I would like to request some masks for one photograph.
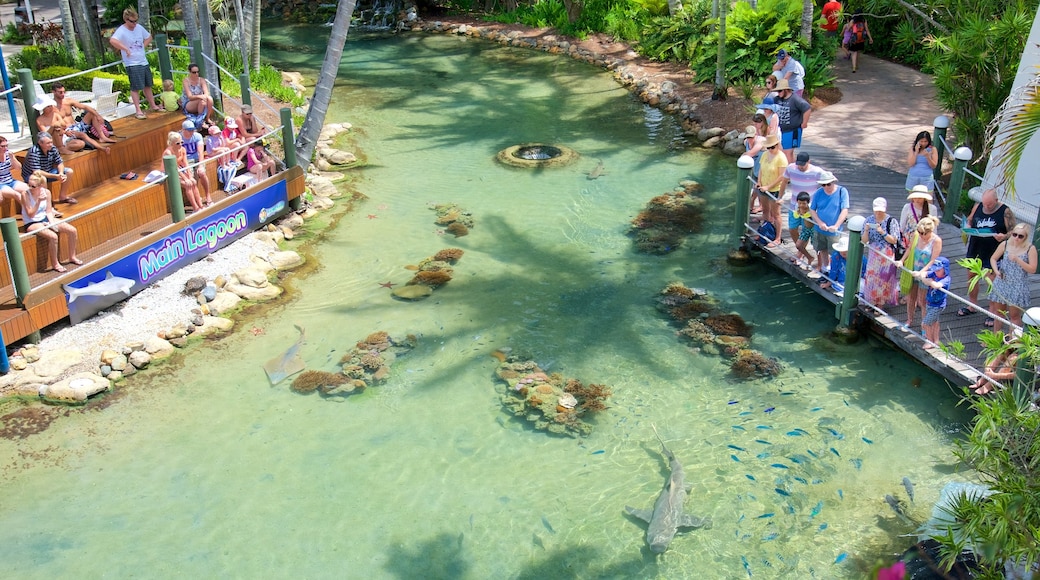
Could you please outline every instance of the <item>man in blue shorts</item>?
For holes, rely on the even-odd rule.
[[[808,125],[812,109],[809,103],[794,93],[786,79],[779,79],[776,89],[780,96],[775,100],[776,112],[779,118],[779,123],[781,134],[781,145],[789,164],[794,162],[794,149],[800,147],[803,131]]]
[[[189,163],[196,164],[205,161],[205,152],[204,141],[201,135],[196,132],[194,123],[189,120],[185,120],[182,124],[182,129],[181,134],[183,146]],[[195,176],[198,181],[201,197],[204,201],[204,205],[208,206],[212,203],[210,190],[210,186],[205,168],[205,166],[200,164],[195,167]]]

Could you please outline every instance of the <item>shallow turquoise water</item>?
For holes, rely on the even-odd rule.
[[[61,417],[47,432],[19,441],[0,440],[0,570],[16,578],[168,576],[443,578],[538,577],[783,577],[856,578],[882,554],[899,549],[911,527],[899,521],[883,501],[885,493],[906,498],[899,481],[907,475],[918,485],[910,516],[922,521],[944,483],[959,476],[950,447],[966,417],[953,407],[955,396],[942,381],[901,354],[874,342],[838,348],[819,337],[836,325],[830,305],[766,267],[731,272],[723,261],[732,212],[733,160],[682,149],[676,122],[636,102],[604,73],[564,58],[443,36],[412,36],[348,44],[330,121],[351,121],[368,163],[358,188],[370,198],[341,222],[315,254],[323,268],[300,283],[300,297],[253,322],[264,335],[240,334],[193,350],[184,362],[142,376],[111,407]],[[613,387],[615,395],[587,439],[558,438],[535,432],[503,412],[491,352],[503,346],[527,354],[556,372]],[[756,326],[755,347],[788,365],[778,380],[734,382],[721,359],[691,352],[653,308],[653,296],[674,279],[706,289]],[[346,400],[330,400],[269,386],[259,365],[295,341],[294,323],[308,329],[302,356],[310,369],[333,370],[342,353],[375,330],[420,335],[420,347],[397,362],[389,383]],[[711,206],[705,231],[665,258],[634,254],[624,231],[644,202],[689,177],[705,183]],[[714,519],[713,529],[681,533],[662,557],[647,552],[643,525],[623,514],[624,506],[651,507],[667,473],[651,423],[683,464],[692,489],[687,511]],[[453,281],[422,303],[395,302],[379,282],[405,283],[413,273],[403,268],[447,246],[465,249]],[[565,144],[583,155],[569,167],[530,172],[499,166],[492,156],[506,146],[528,140]],[[457,240],[438,231],[429,203],[458,202],[477,220],[470,235]],[[271,54],[297,68],[319,64],[322,54],[297,51]],[[594,181],[584,175],[601,160],[609,173]]]

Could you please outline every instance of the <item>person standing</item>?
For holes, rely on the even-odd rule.
[[[858,67],[858,54],[863,51],[868,40],[873,45],[873,40],[866,22],[865,17],[860,13],[854,15],[850,24],[850,36],[849,49],[851,56],[852,72],[855,73]]]
[[[980,202],[974,205],[966,221],[968,229],[984,231],[984,235],[969,235],[966,251],[966,258],[976,258],[981,260],[983,268],[992,269],[991,258],[998,245],[1006,239],[1015,222],[1015,218],[1011,209],[999,201],[995,189],[990,188],[983,192]],[[968,299],[973,305],[978,306],[978,295],[981,284],[976,283],[972,287],[970,282]],[[957,316],[961,317],[973,314],[974,310],[962,306],[957,312]],[[987,318],[985,325],[990,328],[994,323],[993,318]],[[992,281],[995,276],[991,270],[987,277]]]
[[[785,169],[780,194],[783,199],[787,199],[789,204],[789,216],[788,223],[789,233],[793,241],[797,242],[800,233],[795,222],[799,219],[795,215],[798,211],[797,193],[815,191],[818,187],[817,183],[824,172],[824,170],[810,163],[810,155],[805,151],[799,152],[794,163],[790,163]]]
[[[768,243],[766,247],[773,248],[779,246],[781,242],[780,207],[779,197],[783,179],[783,172],[787,165],[786,160],[779,148],[779,141],[775,135],[769,135],[763,145],[767,151],[761,156],[757,188],[760,194],[759,198],[762,208],[763,220],[772,224],[775,234],[775,238]]]
[[[148,117],[143,111],[140,101],[140,92],[143,90],[151,111],[160,111],[155,102],[152,89],[153,77],[146,55],[146,49],[153,38],[143,26],[138,24],[138,14],[133,8],[128,8],[123,11],[124,24],[117,29],[110,39],[110,43],[120,54],[129,79],[132,101],[135,108],[135,118],[144,119]]]
[[[932,142],[930,134],[926,131],[921,131],[917,135],[907,157],[908,172],[904,187],[909,191],[913,190],[915,185],[924,185],[930,193],[934,188],[933,172],[938,163],[938,153]]]
[[[836,177],[830,172],[825,171],[817,182],[820,187],[813,193],[810,208],[814,225],[814,234],[813,245],[817,252],[817,259],[818,271],[814,277],[818,278],[820,274],[829,272],[830,260],[829,250],[832,243],[841,232],[849,211],[849,191],[844,187],[838,185]]]
[[[865,236],[862,241],[867,247],[867,267],[863,280],[862,293],[868,303],[881,309],[898,303],[899,279],[899,270],[895,261],[895,247],[901,234],[898,221],[887,214],[887,200],[883,197],[876,197],[872,203],[873,215],[867,218],[864,225]]]
[[[943,248],[943,241],[936,231],[939,220],[934,216],[922,217],[916,227],[916,231],[909,248],[903,259],[904,266],[909,270],[913,282],[909,284],[907,294],[907,327],[912,327],[914,317],[919,308],[927,313],[925,297],[922,295],[920,282],[921,276],[927,273],[941,253]]]
[[[993,291],[989,296],[990,312],[994,319],[993,331],[999,331],[1002,325],[997,315],[1006,315],[1014,325],[1021,327],[1023,314],[1030,304],[1030,292],[1028,276],[1037,272],[1037,251],[1029,239],[1029,227],[1025,224],[1016,224],[1010,232],[1010,237],[998,245],[991,259],[994,274]]]
[[[781,142],[788,163],[794,162],[794,149],[800,147],[801,143],[803,130],[808,126],[812,109],[809,103],[794,93],[787,80],[781,78],[776,86],[781,98],[775,102],[776,113],[779,118],[779,126],[781,133]]]
[[[761,132],[764,136],[775,135],[779,138],[781,135],[779,125],[779,118],[776,112],[777,108],[774,98],[768,96],[764,98],[762,104],[756,105],[756,109],[760,112],[755,114],[764,116],[765,129]]]
[[[804,89],[804,81],[805,71],[803,65],[792,57],[785,49],[780,49],[777,54],[777,61],[773,66],[773,70],[781,74],[780,80],[786,80],[791,88],[798,97],[802,97]]]
[[[823,5],[821,10],[821,14],[825,21],[822,27],[825,37],[835,37],[838,32],[839,19],[842,9],[841,3],[836,0],[830,0]]]

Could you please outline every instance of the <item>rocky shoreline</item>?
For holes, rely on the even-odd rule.
[[[328,125],[322,130],[318,147],[325,171],[316,171],[307,177],[308,192],[303,208],[186,267],[90,320],[46,334],[41,343],[23,346],[10,354],[11,371],[0,377],[0,397],[38,398],[48,403],[77,404],[190,345],[196,339],[219,336],[231,331],[236,324],[234,316],[244,301],[253,303],[273,300],[283,293],[282,288],[271,282],[278,274],[304,265],[304,258],[295,251],[281,249],[281,243],[294,238],[315,215],[334,206],[334,199],[342,196],[334,182],[343,175],[331,172],[354,160],[353,154],[331,148],[335,136],[351,129],[349,123]],[[94,345],[94,352],[86,352],[81,345]]]

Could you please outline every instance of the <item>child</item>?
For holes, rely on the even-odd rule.
[[[248,171],[254,174],[258,181],[272,176],[274,171],[275,162],[266,152],[261,141],[258,140],[253,142],[248,149],[247,158],[247,167]]]
[[[234,153],[238,167],[241,167],[241,162],[247,151],[246,148],[237,149],[244,143],[241,132],[238,129],[237,121],[231,117],[225,118],[225,128],[223,132],[225,146],[232,150],[238,149]]]
[[[180,108],[179,103],[179,99],[180,95],[174,91],[174,82],[170,79],[164,79],[162,84],[163,90],[158,96],[160,105],[164,110],[169,112],[176,111]]]
[[[832,244],[833,251],[830,256],[831,262],[830,270],[828,275],[830,279],[819,278],[821,288],[825,289],[832,288],[836,294],[842,295],[846,276],[847,257],[849,238],[846,236],[841,236],[838,241]]]
[[[940,256],[935,259],[927,274],[919,272],[914,272],[915,276],[919,278],[923,286],[927,287],[926,298],[926,312],[922,322],[922,329],[927,340],[934,344],[939,344],[940,332],[939,317],[947,305],[947,297],[944,291],[949,289],[951,281],[948,259]]]
[[[797,253],[804,257],[807,262],[798,262],[801,269],[808,271],[816,257],[806,248],[813,236],[814,229],[809,206],[811,197],[808,192],[802,191],[796,195],[797,210],[792,213],[792,218],[789,223],[792,237],[796,239],[796,247]]]
[[[218,126],[214,125],[210,125],[208,129],[208,134],[205,140],[205,145],[208,157],[219,157],[218,164],[221,168],[230,164],[230,160],[229,149]]]

